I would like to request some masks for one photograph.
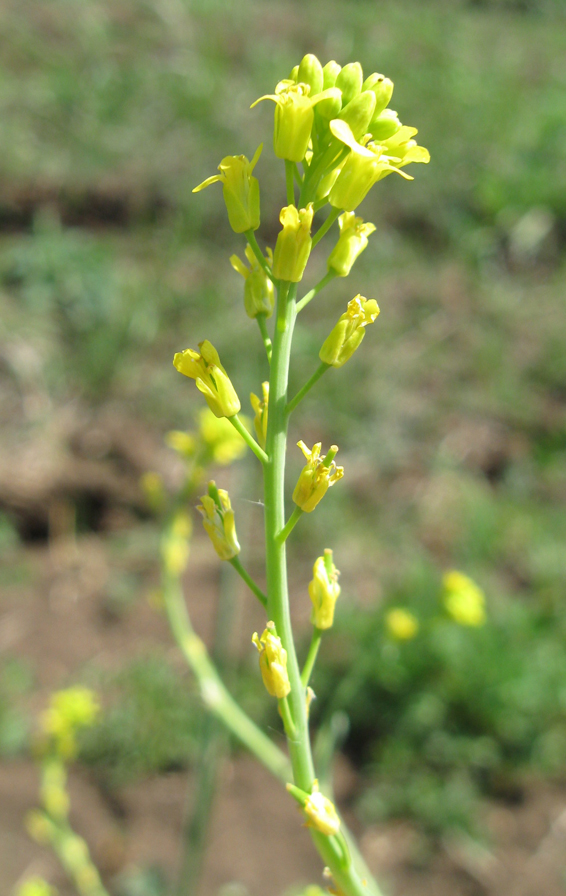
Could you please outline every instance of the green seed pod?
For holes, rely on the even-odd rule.
[[[358,94],[361,92],[363,77],[363,71],[359,62],[355,62],[348,64],[342,68],[336,79],[335,86],[342,90],[343,98],[343,105],[345,105]]]
[[[298,81],[298,77],[299,65],[295,65],[292,70],[289,76],[289,80],[296,81],[294,82]]]
[[[332,93],[326,98],[321,100],[316,106],[315,113],[317,115],[326,122],[338,116],[340,112],[342,103],[342,95],[340,89],[333,87],[335,88],[328,88],[329,93]]]
[[[396,112],[390,109],[385,109],[379,116],[374,118],[370,125],[369,130],[374,140],[378,142],[387,139],[397,133],[401,127],[401,123]]]
[[[394,85],[392,81],[381,74],[373,73],[366,80],[362,86],[362,91],[371,90],[376,95],[376,107],[374,111],[374,118],[376,118],[387,106],[391,99]]]
[[[358,140],[367,132],[370,122],[373,118],[376,101],[375,94],[370,90],[359,94],[346,105],[339,114],[338,118],[348,123],[356,140]]]
[[[309,85],[311,89],[309,95],[311,97],[321,92],[323,88],[323,81],[324,79],[322,66],[317,57],[312,54],[306,54],[303,58],[298,68],[298,81]]]
[[[341,70],[341,66],[334,60],[330,60],[323,68],[323,85],[324,89],[335,86],[337,77]]]

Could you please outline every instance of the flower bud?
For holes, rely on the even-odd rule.
[[[341,70],[341,66],[334,60],[330,60],[323,68],[323,88],[326,89],[335,86],[337,78]]]
[[[245,250],[245,255],[250,265],[249,269],[235,254],[230,257],[231,266],[244,278],[244,305],[247,315],[254,320],[259,314],[265,314],[268,319],[273,312],[275,298],[274,293],[274,285],[263,269],[248,243]],[[268,263],[272,265],[272,253],[268,247],[267,252]]]
[[[374,112],[374,117],[377,117],[387,106],[391,99],[394,86],[392,81],[381,74],[373,73],[366,80],[362,86],[362,91],[371,90],[376,95],[376,106]]]
[[[311,621],[316,628],[324,630],[329,628],[333,625],[335,604],[341,590],[338,581],[339,572],[334,565],[332,558],[332,550],[326,549],[323,556],[316,559],[313,568],[313,578],[308,586],[309,594],[313,606]]]
[[[376,320],[380,312],[379,306],[375,300],[367,300],[359,294],[348,303],[347,310],[341,317],[325,341],[319,353],[320,360],[333,367],[340,368],[349,359],[359,346],[365,335],[365,328]]]
[[[291,71],[288,81],[289,80],[297,82],[299,79],[298,77],[299,65],[295,65]]]
[[[209,177],[199,185],[192,190],[198,192],[216,182],[221,182],[230,225],[236,233],[242,233],[248,230],[258,230],[260,222],[260,208],[259,181],[251,174],[260,156],[262,149],[261,143],[250,162],[245,155],[224,157],[218,167],[220,174]]]
[[[307,796],[303,806],[304,811],[308,819],[307,826],[312,828],[328,836],[334,835],[338,833],[340,828],[340,821],[335,806],[331,801],[318,791],[318,784],[315,780],[315,785],[311,794]]]
[[[369,130],[374,140],[379,141],[387,140],[399,131],[401,127],[401,123],[396,112],[390,109],[384,109],[379,116],[374,116],[369,126]]]
[[[313,96],[319,93],[323,90],[323,81],[324,79],[322,66],[317,57],[312,54],[306,54],[303,58],[299,66],[296,81],[310,85],[310,91],[309,96]]]
[[[195,380],[198,389],[203,393],[210,408],[217,417],[231,417],[238,413],[241,406],[238,397],[230,380],[221,364],[217,351],[207,339],[199,344],[200,353],[190,349],[175,354],[173,361],[175,368],[184,375]]]
[[[361,92],[363,77],[363,71],[359,62],[354,62],[348,64],[343,67],[337,76],[335,84],[342,92],[344,106],[352,99]]]
[[[356,216],[354,212],[345,212],[339,217],[338,222],[340,230],[340,236],[328,259],[327,264],[329,270],[334,270],[337,276],[344,277],[348,276],[355,261],[367,246],[368,236],[377,229],[373,223],[364,223],[362,218]]]
[[[376,100],[373,91],[366,91],[359,94],[355,97],[343,108],[337,117],[342,120],[348,123],[356,140],[360,139],[366,132],[374,114]]]
[[[310,233],[314,211],[313,204],[309,203],[306,208],[298,210],[294,205],[287,206],[282,209],[279,220],[284,227],[278,236],[274,252],[273,273],[275,278],[298,283],[302,278],[311,251],[312,239]]]
[[[197,507],[203,518],[203,525],[212,542],[215,549],[221,560],[230,560],[239,554],[240,548],[237,538],[234,515],[229,496],[227,491],[217,488],[214,481],[210,481],[208,485],[208,493],[200,498],[202,504]]]
[[[319,118],[324,120],[323,124],[338,116],[342,107],[342,95],[337,87],[329,88],[325,91],[326,97],[317,104],[316,109],[316,114]]]
[[[331,446],[327,456],[320,456],[321,448],[321,443],[316,443],[310,451],[303,441],[298,441],[298,445],[307,460],[306,464],[300,474],[292,496],[295,503],[305,512],[312,512],[325,494],[329,487],[342,478],[344,474],[344,469],[334,463],[334,458],[338,450],[337,446]]]
[[[290,692],[291,688],[287,671],[287,653],[276,633],[275,624],[270,620],[260,638],[256,632],[252,637],[252,641],[259,651],[259,662],[260,670],[264,684],[269,694],[279,699],[285,698]]]
[[[254,419],[254,427],[258,443],[265,449],[267,431],[268,415],[269,382],[267,381],[262,383],[262,389],[263,401],[252,392],[250,396],[250,400],[255,414]]]

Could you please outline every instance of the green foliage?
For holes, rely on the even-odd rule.
[[[121,670],[101,682],[105,705],[99,724],[83,733],[81,740],[80,759],[96,768],[101,777],[114,787],[142,776],[186,767],[194,755],[200,721],[200,707],[185,677],[178,674],[162,655],[150,655],[133,661]]]
[[[364,766],[370,782],[360,805],[365,818],[373,820],[409,814],[436,835],[449,827],[475,828],[477,804],[482,794],[505,795],[520,787],[521,775],[530,770],[549,776],[563,774],[566,769],[566,658],[563,648],[565,623],[559,605],[554,609],[511,598],[494,587],[488,602],[488,621],[483,627],[465,628],[448,619],[441,604],[439,575],[432,565],[415,566],[389,595],[385,605],[364,613],[343,608],[335,629],[330,636],[315,686],[319,698],[316,712],[324,717],[340,709],[348,712],[351,727],[346,747]],[[408,607],[419,621],[419,631],[414,640],[399,642],[389,637],[384,617],[391,606]]]

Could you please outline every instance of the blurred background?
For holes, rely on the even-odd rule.
[[[271,150],[272,107],[248,108],[308,53],[385,73],[396,85],[391,105],[431,151],[430,166],[412,166],[413,184],[391,176],[372,191],[359,212],[378,227],[348,280],[332,285],[300,315],[292,373],[293,392],[314,371],[321,343],[354,293],[377,298],[382,314],[349,365],[324,377],[297,411],[291,440],[338,442],[346,476],[292,541],[291,585],[298,630],[308,637],[308,582],[314,557],[332,546],[343,583],[336,626],[323,643],[315,678],[314,728],[332,724],[340,748],[335,769],[337,798],[388,894],[557,895],[566,890],[566,512],[566,9],[563,0],[266,0],[4,0],[0,6],[0,578],[0,890],[7,895],[30,869],[73,894],[55,860],[28,839],[23,816],[37,802],[37,779],[31,748],[34,719],[53,689],[84,682],[101,693],[102,722],[86,734],[71,782],[74,826],[86,837],[112,894],[161,896],[174,878],[187,777],[190,783],[202,721],[191,679],[174,648],[159,606],[157,556],[159,524],[139,483],[144,473],[155,470],[173,488],[180,461],[162,440],[169,429],[192,429],[200,404],[196,392],[170,365],[173,353],[210,337],[243,397],[267,375],[256,329],[242,311],[242,284],[227,260],[244,245],[228,226],[220,188],[190,194],[227,153],[252,155],[261,140],[262,244],[274,245],[285,182]],[[270,779],[233,745],[222,770],[201,892],[269,896],[319,879],[319,865],[297,815]],[[231,649],[239,670],[231,682],[250,713],[279,738],[277,718],[263,691],[248,638],[263,620],[239,586]],[[213,472],[234,498],[246,563],[261,580],[261,493],[254,462]],[[223,576],[207,538],[196,530],[185,584],[196,629],[210,639],[219,587],[238,587]],[[443,600],[442,576],[453,568],[471,577],[487,596],[484,624],[468,625],[450,615]],[[320,248],[304,289],[324,274],[327,249]],[[404,609],[414,622],[403,631],[391,624],[391,609]],[[301,468],[301,455],[290,448],[290,478]]]

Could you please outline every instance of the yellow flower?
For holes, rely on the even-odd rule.
[[[343,277],[348,276],[355,261],[367,246],[368,236],[376,230],[374,223],[364,223],[362,218],[357,216],[352,212],[345,212],[339,217],[338,222],[340,230],[340,236],[327,261],[327,268],[335,271],[338,276]]]
[[[50,746],[64,759],[72,759],[76,754],[77,747],[76,738],[76,732],[82,728],[92,726],[95,722],[99,712],[99,705],[98,700],[94,692],[86,687],[78,686],[56,692],[51,696],[49,707],[41,714],[39,719],[41,730],[48,740]]]
[[[187,432],[181,431],[169,431],[165,437],[165,443],[183,457],[188,459],[194,456],[196,448],[196,441],[193,435]],[[234,429],[229,423],[230,429]]]
[[[212,542],[215,549],[221,560],[229,560],[238,555],[240,551],[240,546],[237,539],[234,514],[231,505],[230,499],[227,491],[217,488],[214,481],[210,481],[208,485],[208,493],[200,498],[202,504],[197,507],[203,518],[203,525]]]
[[[230,226],[237,233],[259,229],[260,216],[259,181],[251,175],[263,149],[260,144],[253,157],[251,162],[244,155],[224,157],[218,167],[220,174],[211,176],[194,188],[192,192],[198,192],[210,185],[217,182],[221,182],[223,186],[223,195],[228,214]]]
[[[200,353],[190,349],[175,354],[173,364],[178,371],[187,377],[195,379],[197,387],[204,395],[209,407],[217,417],[231,417],[238,413],[241,406],[238,397],[230,380],[221,364],[217,351],[207,339],[199,344]]]
[[[419,627],[418,621],[414,615],[406,609],[400,608],[394,608],[387,613],[385,619],[387,629],[390,636],[397,640],[411,640],[417,635]]]
[[[340,821],[335,806],[331,801],[318,791],[318,782],[315,780],[312,793],[307,796],[303,806],[304,811],[308,818],[307,826],[312,828],[328,836],[334,835],[338,833],[340,828]]]
[[[361,203],[373,185],[388,174],[395,172],[409,180],[414,179],[400,170],[402,165],[399,155],[402,144],[386,142],[382,145],[374,142],[357,143],[350,127],[346,122],[336,119],[330,122],[330,128],[334,136],[351,149],[342,167],[338,177],[329,194],[329,201],[334,207],[352,211]],[[413,155],[408,151],[409,158],[403,164],[407,164],[411,161],[425,162],[429,160],[428,152],[420,147],[420,152]],[[411,132],[411,136],[417,133],[415,128],[402,129],[390,140],[394,141],[401,132],[403,140],[406,136],[406,132]],[[368,141],[366,136],[363,140]]]
[[[280,638],[277,636],[274,623],[269,621],[260,638],[257,632],[253,634],[252,641],[259,651],[259,662],[260,670],[265,687],[270,695],[281,699],[287,696],[291,689],[287,671],[287,651],[283,648]]]
[[[482,625],[486,622],[485,594],[472,579],[460,572],[453,570],[446,573],[443,578],[443,603],[448,613],[454,621],[461,625],[477,627]]]
[[[262,394],[263,398],[261,399],[252,392],[250,396],[250,401],[255,414],[254,419],[254,428],[258,442],[262,448],[265,448],[267,432],[268,416],[269,382],[267,381],[262,383]]]
[[[294,205],[286,206],[281,210],[280,219],[283,228],[278,235],[274,255],[274,259],[272,271],[275,278],[292,282],[299,282],[302,278],[311,250],[312,240],[310,233],[314,211],[313,204],[309,203],[305,209],[298,210]]]
[[[199,434],[206,446],[214,462],[223,465],[227,465],[244,456],[247,449],[246,443],[225,417],[218,418],[210,409],[206,408],[201,410],[198,416]],[[243,415],[240,419],[245,423],[247,419]]]
[[[295,162],[302,162],[306,154],[314,121],[314,105],[328,98],[334,98],[338,92],[332,87],[311,97],[311,88],[309,84],[299,83],[291,79],[286,79],[278,83],[275,89],[275,94],[262,96],[252,104],[251,109],[264,99],[275,101],[274,144],[275,155],[279,158]]]
[[[321,443],[316,443],[310,451],[302,440],[297,443],[307,460],[306,464],[301,472],[293,493],[293,501],[305,512],[313,511],[324,495],[329,487],[342,478],[344,474],[344,469],[334,463],[334,458],[338,450],[337,446],[333,445],[326,456],[321,456]]]
[[[335,604],[341,590],[338,581],[339,572],[334,565],[331,550],[326,548],[324,556],[318,557],[313,566],[313,578],[308,586],[309,594],[313,606],[311,621],[316,628],[324,630],[329,628],[333,625]]]
[[[336,368],[340,368],[352,355],[359,346],[365,335],[365,328],[376,320],[380,312],[379,306],[375,300],[367,300],[359,294],[348,303],[347,310],[341,317],[325,341],[319,353],[320,360]]]
[[[268,319],[273,311],[275,298],[273,284],[259,263],[251,247],[246,244],[245,255],[250,265],[249,269],[235,254],[230,257],[231,266],[244,278],[244,304],[247,315],[254,320],[259,314],[265,314]],[[270,248],[267,248],[267,262],[272,265],[273,257]]]

